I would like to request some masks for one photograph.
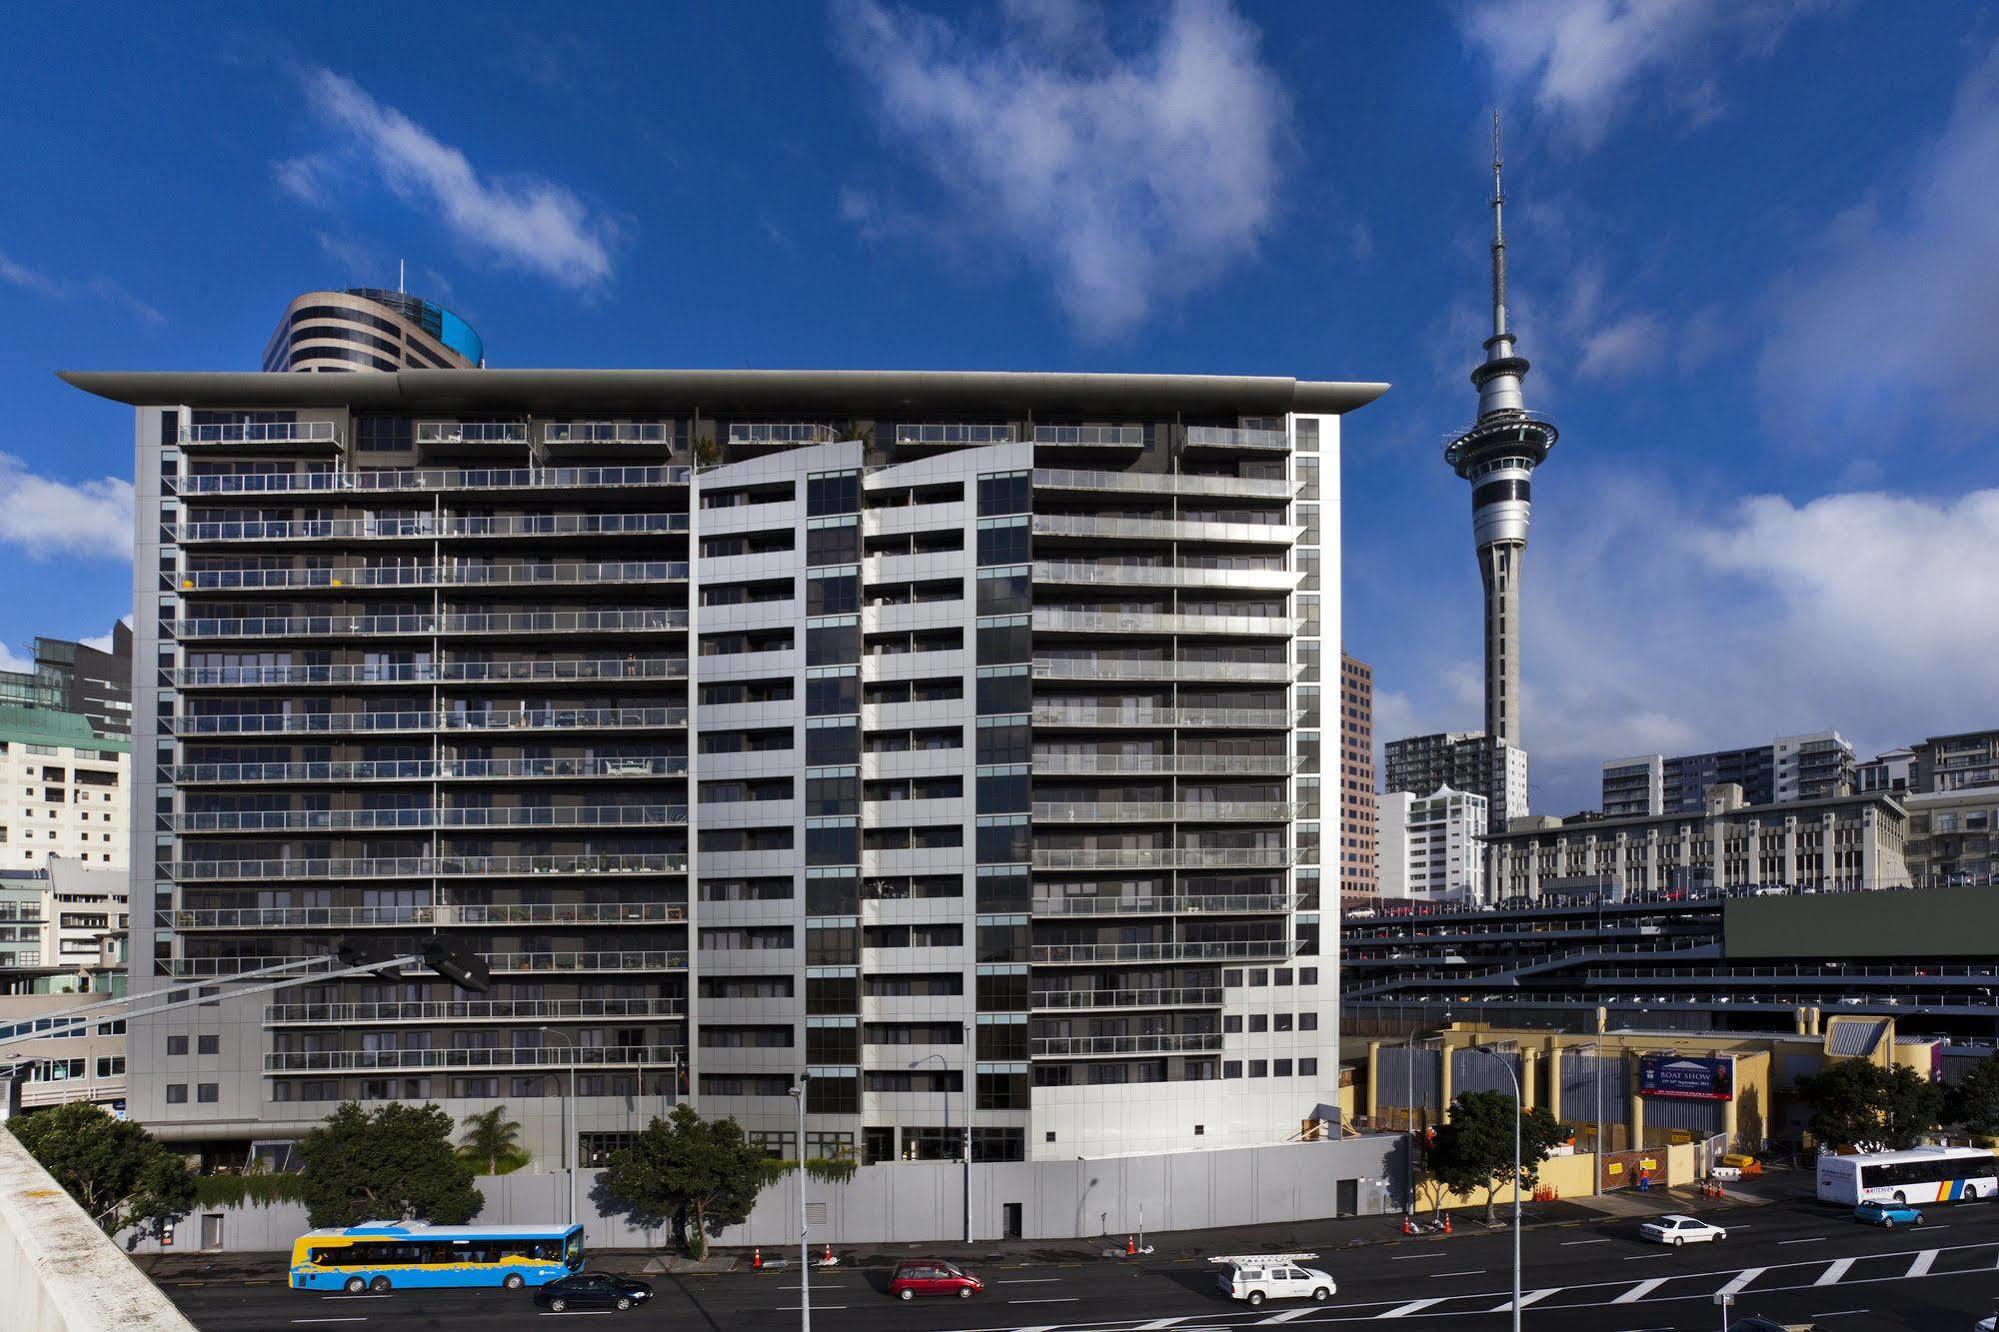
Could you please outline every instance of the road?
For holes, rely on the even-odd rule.
[[[1533,1230],[1525,1237],[1522,1325],[1551,1332],[1712,1332],[1722,1324],[1715,1293],[1736,1292],[1735,1315],[1756,1313],[1785,1322],[1816,1322],[1822,1332],[1968,1332],[1999,1298],[1999,1203],[1940,1210],[1922,1230],[1877,1231],[1805,1201],[1708,1214],[1731,1229],[1727,1240],[1675,1250],[1641,1242],[1635,1221]],[[992,1263],[975,1267],[989,1287],[976,1299],[893,1302],[884,1295],[888,1269],[837,1269],[814,1273],[813,1322],[818,1332],[1200,1332],[1417,1319],[1440,1332],[1483,1332],[1510,1327],[1510,1236],[1476,1230],[1442,1239],[1324,1251],[1316,1264],[1334,1274],[1340,1291],[1327,1305],[1287,1302],[1252,1311],[1216,1295],[1214,1268],[1189,1259],[1130,1260],[1050,1265]],[[275,1272],[270,1284],[184,1284],[166,1277],[165,1289],[203,1332],[245,1332],[321,1328],[334,1332],[500,1332],[531,1328],[546,1332],[563,1318],[606,1318],[634,1328],[788,1328],[799,1319],[796,1273],[651,1279],[658,1297],[650,1307],[627,1314],[544,1313],[525,1296],[489,1290],[350,1296],[288,1291]]]

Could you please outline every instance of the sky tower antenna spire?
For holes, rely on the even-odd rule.
[[[1492,164],[1493,188],[1490,204],[1493,212],[1494,236],[1492,243],[1492,289],[1494,336],[1504,336],[1507,332],[1506,287],[1506,244],[1503,225],[1503,207],[1505,200],[1502,186],[1501,115],[1495,107],[1492,113],[1492,131],[1493,153]]]

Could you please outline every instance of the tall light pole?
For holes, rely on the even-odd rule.
[[[805,1148],[807,1089],[810,1073],[801,1070],[798,1082],[788,1090],[796,1100],[798,1109],[798,1178],[800,1241],[801,1332],[810,1332],[810,1274],[811,1270],[805,1188],[807,1178]]]
[[[958,1141],[959,1153],[963,1174],[961,1191],[963,1203],[964,1242],[970,1243],[972,1238],[971,1219],[969,1129],[969,1112],[966,1125]],[[944,1071],[946,1080],[943,1088],[945,1128],[949,1135],[950,1129],[948,1074],[952,1071],[949,1061],[942,1053],[934,1052],[908,1064],[908,1068],[912,1070],[931,1060],[937,1060]]]
[[[1518,1074],[1514,1067],[1489,1045],[1475,1046],[1477,1052],[1494,1058],[1507,1072],[1515,1091],[1513,1206],[1512,1328],[1518,1332],[1521,1325],[1521,1158],[1521,1118],[1523,1102]]]
[[[577,1182],[575,1105],[577,1084],[577,1048],[574,1040],[547,1026],[540,1026],[538,1032],[555,1038],[567,1047],[570,1067],[569,1094],[564,1115],[565,1125],[562,1158],[567,1167],[568,1179],[569,1208],[568,1219],[570,1224],[575,1224],[577,1213]]]

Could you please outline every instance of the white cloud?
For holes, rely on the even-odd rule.
[[[1766,416],[1789,433],[1815,436],[1837,446],[1877,447],[1882,435],[1913,420],[1927,422],[1945,442],[1966,426],[1985,434],[1999,411],[1999,377],[1991,373],[1990,332],[1999,321],[1999,211],[1993,208],[1993,181],[1999,178],[1999,46],[1992,47],[1961,82],[1948,123],[1934,141],[1916,153],[1907,178],[1893,182],[1879,199],[1864,200],[1834,218],[1775,296],[1775,323],[1758,365]]]
[[[1999,604],[1999,488],[1940,499],[1867,490],[1803,502],[1766,495],[1712,506],[1675,498],[1685,479],[1573,465],[1547,480],[1525,566],[1525,739],[1532,761],[1536,811],[1561,813],[1596,805],[1601,761],[1632,754],[1690,752],[1766,742],[1778,735],[1834,728],[1867,754],[1932,735],[1989,724],[1999,713],[1999,617],[1988,609]],[[1398,683],[1410,696],[1398,730],[1376,723],[1382,737],[1478,726],[1478,661],[1438,646],[1428,676]],[[1477,650],[1475,624],[1444,630],[1459,653]]]
[[[317,206],[326,202],[328,184],[333,171],[333,164],[323,154],[307,154],[274,163],[272,168],[274,180],[282,190],[304,203]]]
[[[1580,360],[1576,372],[1580,378],[1620,378],[1638,369],[1649,359],[1658,360],[1665,354],[1667,333],[1665,322],[1658,314],[1639,312],[1617,318],[1588,332],[1582,339]]]
[[[18,655],[4,643],[0,643],[0,671],[16,673],[28,673],[34,670],[34,663],[31,658]]]
[[[94,298],[124,307],[127,311],[149,325],[158,325],[165,322],[164,316],[158,309],[134,296],[120,284],[102,274],[80,279],[58,278],[18,262],[0,251],[0,281],[53,300],[68,301],[85,297]]]
[[[1258,52],[1259,33],[1227,4],[1182,0],[1163,12],[1149,45],[1125,55],[1108,43],[1099,10],[1063,4],[1017,2],[1006,7],[999,40],[975,40],[941,19],[867,0],[836,10],[843,52],[874,97],[886,135],[905,144],[954,198],[947,214],[925,219],[926,229],[994,232],[1025,261],[1045,268],[1071,321],[1088,337],[1114,337],[1144,320],[1160,297],[1174,297],[1217,280],[1229,264],[1252,252],[1273,218],[1289,110],[1279,83]]]
[[[1486,0],[1464,11],[1461,23],[1464,38],[1489,61],[1503,87],[1523,90],[1579,148],[1589,149],[1601,143],[1630,104],[1643,95],[1657,99],[1691,126],[1706,125],[1722,114],[1712,66],[1733,56],[1766,53],[1796,18],[1820,6],[1810,0]]]
[[[608,219],[592,213],[569,188],[539,178],[483,178],[461,151],[440,141],[396,109],[378,103],[350,79],[322,67],[306,75],[307,93],[322,117],[352,136],[354,145],[369,158],[389,188],[413,206],[435,211],[457,237],[497,258],[576,290],[596,287],[610,278],[616,229]]]
[[[131,557],[134,532],[133,486],[129,481],[111,476],[73,484],[35,475],[18,457],[0,452],[0,541],[18,546],[33,561],[44,562],[58,555],[124,559]]]

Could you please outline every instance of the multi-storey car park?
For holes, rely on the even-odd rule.
[[[1321,801],[1321,643],[1339,637],[1338,420],[1384,386],[1268,378],[920,373],[402,371],[394,374],[66,374],[71,384],[137,408],[136,806],[152,851],[134,850],[134,990],[209,979],[219,1003],[132,1022],[132,1112],[167,1136],[228,1149],[297,1135],[344,1097],[435,1099],[461,1115],[504,1101],[549,1163],[574,1134],[587,1164],[675,1098],[733,1117],[779,1155],[1013,1159],[1282,1141],[1337,1098],[1335,905],[1320,895],[1320,846],[1338,847],[1338,800]],[[366,936],[402,953],[431,931],[464,938],[491,965],[491,992],[468,999],[425,972],[231,1000],[231,976]],[[802,1145],[790,1087],[810,1074]],[[568,1131],[557,1117],[573,1075],[580,1106]]]

